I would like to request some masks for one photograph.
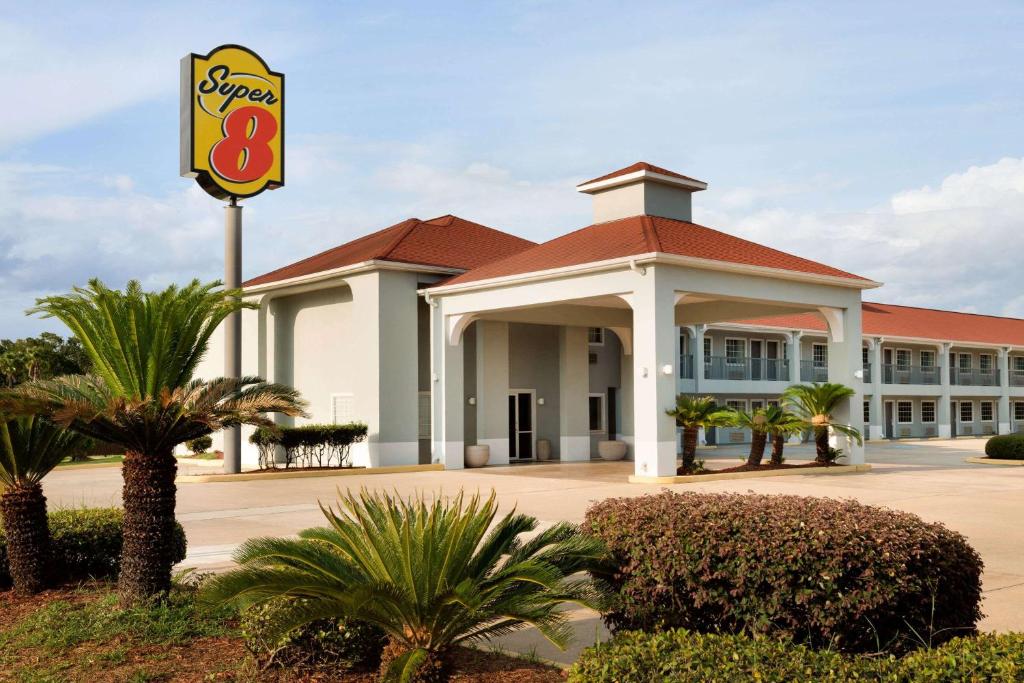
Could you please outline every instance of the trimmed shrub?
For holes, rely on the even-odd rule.
[[[60,581],[75,581],[93,578],[115,578],[119,570],[119,562],[122,545],[122,532],[123,510],[119,508],[83,508],[51,511],[48,516],[52,542],[51,548],[53,567],[53,576]],[[183,528],[176,522],[172,557],[175,563],[182,561],[186,553],[186,540]],[[11,581],[7,564],[6,540],[0,528],[0,587],[8,587]]]
[[[818,651],[786,641],[737,635],[703,634],[677,629],[653,634],[636,631],[620,632],[611,642],[587,648],[568,671],[568,683],[649,683],[653,681],[670,681],[674,683],[706,683],[710,681],[756,681],[764,683],[789,683],[794,681],[835,682],[892,680],[895,658],[846,657],[836,651]]]
[[[361,622],[339,618],[320,619],[292,630],[283,635],[278,635],[280,620],[287,617],[291,609],[303,605],[304,601],[278,598],[267,602],[251,606],[242,612],[240,625],[246,648],[261,670],[270,667],[291,668],[328,666],[345,670],[374,670],[379,666],[381,653],[387,643],[386,635],[377,627]]]
[[[1018,633],[984,634],[974,638],[955,638],[936,649],[915,651],[900,661],[899,669],[901,682],[913,683],[954,683],[978,681],[1008,683],[1024,680],[1024,634]]]
[[[212,447],[213,441],[211,436],[206,435],[186,442],[186,446],[193,454],[204,454]]]
[[[1024,633],[986,634],[970,638],[957,637],[936,649],[921,649],[900,659],[890,656],[843,655],[835,651],[817,651],[785,641],[740,635],[702,634],[678,629],[652,634],[635,631],[620,632],[609,643],[596,645],[585,650],[569,671],[568,683],[647,683],[651,681],[671,681],[675,683],[704,683],[708,681],[759,681],[763,683],[788,683],[792,681],[877,681],[887,683],[952,683],[985,682],[1010,683],[1024,680]]]
[[[259,466],[263,469],[276,468],[275,455],[278,445],[283,448],[285,456],[284,467],[349,467],[349,455],[351,446],[362,441],[366,438],[368,427],[360,422],[346,424],[316,424],[272,429],[259,427],[249,438],[250,443],[256,445],[259,451]]]
[[[985,452],[988,457],[998,459],[1008,459],[1019,460],[1024,459],[1024,434],[1008,434],[991,437],[985,444]]]
[[[585,526],[606,543],[614,559],[603,577],[615,592],[604,620],[613,629],[655,630],[682,627],[701,632],[768,634],[816,647],[854,652],[903,651],[920,646],[922,637],[936,644],[957,636],[974,634],[980,613],[982,559],[962,535],[909,514],[846,501],[792,496],[677,493],[666,492],[658,495],[605,500],[588,509]]]

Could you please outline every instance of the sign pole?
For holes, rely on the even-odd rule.
[[[241,287],[242,234],[242,207],[238,205],[236,197],[232,196],[225,208],[225,289],[236,290]],[[224,376],[230,378],[241,378],[241,351],[242,325],[241,312],[237,311],[230,314],[225,321],[225,359]],[[239,473],[241,469],[241,428],[236,426],[224,430],[224,453],[223,468],[225,473]]]

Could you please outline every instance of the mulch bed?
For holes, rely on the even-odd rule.
[[[67,651],[55,652],[36,647],[1,653],[0,682],[30,680],[33,672],[44,670],[55,673],[58,680],[115,683],[134,680],[198,683],[208,681],[268,681],[276,683],[378,683],[378,673],[352,673],[325,671],[268,670],[258,673],[249,662],[241,638],[232,636],[196,638],[181,645],[136,643],[127,638],[85,642]],[[514,657],[459,647],[453,658],[452,683],[556,683],[565,681],[565,673],[560,669]],[[76,605],[98,600],[110,590],[109,586],[96,584],[93,591],[72,587],[48,590],[36,596],[25,597],[16,595],[11,590],[0,591],[0,635],[13,628],[29,615],[55,601],[63,601]]]
[[[779,464],[763,463],[757,466],[752,466],[745,463],[737,466],[720,469],[706,469],[702,471],[690,473],[696,475],[705,475],[725,473],[746,472],[775,470],[788,469],[803,469],[826,468],[835,466],[839,463],[829,464],[823,464],[815,462],[793,464],[785,463]]]
[[[367,469],[363,466],[317,466],[301,467],[294,466],[290,467],[267,468],[243,471],[242,474],[260,474],[271,473],[294,472],[317,471],[357,470],[362,469]]]

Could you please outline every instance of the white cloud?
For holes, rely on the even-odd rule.
[[[839,214],[781,209],[766,209],[743,214],[716,203],[710,195],[703,211],[698,201],[697,220],[756,241],[884,282],[884,288],[866,293],[866,298],[886,302],[1024,317],[1024,282],[1017,243],[1024,224],[1024,159],[1005,159],[946,177],[939,186],[898,192],[880,209]]]

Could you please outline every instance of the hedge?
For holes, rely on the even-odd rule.
[[[122,540],[123,509],[117,508],[83,508],[55,510],[49,513],[49,524],[52,540],[53,576],[60,581],[76,581],[91,578],[115,578],[118,574]],[[8,571],[6,539],[0,527],[0,587],[10,587],[11,581]],[[175,563],[182,561],[186,553],[186,537],[180,524],[176,523],[173,557]]]
[[[376,670],[380,662],[380,655],[387,643],[386,635],[379,628],[360,622],[338,618],[321,619],[292,630],[282,637],[273,633],[278,620],[287,616],[291,608],[301,604],[300,600],[277,598],[264,603],[252,605],[242,612],[240,626],[246,649],[253,658],[261,671],[270,667],[285,668],[308,668],[327,667],[345,670]]]
[[[349,455],[351,446],[364,440],[367,435],[367,425],[359,423],[347,424],[311,424],[298,427],[258,428],[250,437],[250,442],[257,446],[259,453],[259,465],[261,469],[268,469],[277,467],[275,456],[278,446],[282,447],[285,456],[284,467],[349,467]]]
[[[654,681],[670,681],[674,683],[693,683],[755,681],[762,683],[877,681],[891,671],[892,658],[846,657],[836,651],[819,651],[785,641],[736,635],[702,634],[679,629],[652,634],[636,631],[620,632],[611,642],[586,648],[567,674],[569,683],[650,683]]]
[[[1010,434],[991,437],[985,444],[985,452],[988,457],[996,459],[1009,459],[1020,460],[1024,459],[1024,434]]]
[[[206,435],[187,441],[185,445],[193,454],[203,454],[211,448],[213,443],[212,436]]]
[[[614,592],[604,620],[614,630],[655,630],[682,627],[701,632],[769,634],[815,647],[828,647],[850,652],[903,651],[917,647],[921,638],[932,637],[934,643],[975,632],[980,613],[982,559],[962,535],[909,514],[846,501],[790,496],[678,493],[601,501],[588,509],[585,525],[607,544],[613,558],[603,576]]]
[[[617,634],[611,642],[586,649],[569,671],[568,683],[648,683],[652,681],[670,681],[677,683],[756,681],[763,683],[788,683],[792,681],[877,681],[887,683],[944,683],[987,682],[1008,683],[1024,680],[1024,633],[988,634],[970,638],[958,637],[937,648],[919,650],[901,659],[891,656],[843,655],[835,651],[818,651],[789,642],[738,635],[701,634],[679,629],[652,634],[628,631]]]

